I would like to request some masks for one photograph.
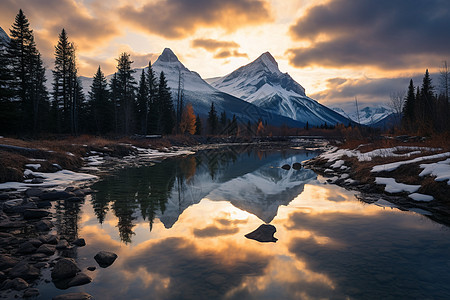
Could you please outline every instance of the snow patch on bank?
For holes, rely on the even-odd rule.
[[[79,173],[68,170],[63,170],[53,173],[34,172],[30,170],[25,170],[24,174],[27,176],[31,176],[43,179],[43,183],[31,183],[31,180],[26,180],[23,182],[12,182],[0,183],[0,190],[11,189],[15,189],[20,191],[25,190],[31,187],[47,187],[60,186],[65,187],[70,185],[75,182],[83,181],[87,181],[94,180],[98,178],[97,176],[83,173]]]
[[[447,159],[436,163],[426,164],[421,164],[419,167],[425,169],[418,175],[420,176],[424,176],[429,175],[436,176],[435,181],[446,181],[447,179],[447,184],[450,185],[450,158]]]
[[[414,159],[405,161],[402,161],[386,164],[374,166],[371,171],[371,172],[375,172],[388,171],[388,172],[392,171],[396,169],[402,165],[416,163],[426,160],[443,158],[450,157],[450,152],[446,152],[446,153],[437,154],[428,156],[418,157]],[[432,168],[430,167],[429,171]],[[435,164],[431,164],[429,165],[433,165]]]
[[[385,191],[389,193],[397,193],[404,192],[413,193],[417,191],[422,186],[418,185],[411,185],[395,182],[397,181],[393,178],[376,177],[375,180],[376,184],[385,185]]]

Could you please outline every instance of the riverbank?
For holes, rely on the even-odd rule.
[[[325,152],[313,159],[305,163],[305,167],[309,168],[324,177],[326,182],[339,185],[351,190],[355,190],[361,193],[360,199],[365,202],[377,204],[381,206],[390,206],[405,210],[412,210],[449,225],[450,209],[450,145],[445,141],[419,141],[406,137],[402,138],[390,139],[373,143],[333,146],[328,146]]]

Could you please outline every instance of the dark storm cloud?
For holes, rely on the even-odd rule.
[[[388,69],[399,69],[414,66],[433,67],[439,64],[441,60],[450,57],[450,40],[447,36],[450,28],[450,6],[447,0],[432,0],[428,1],[418,0],[401,0],[397,1],[385,0],[376,1],[370,0],[332,0],[331,2],[313,7],[290,28],[290,33],[294,40],[304,40],[312,42],[312,46],[287,50],[291,61],[294,66],[303,67],[310,65],[318,65],[336,67],[365,65]]]
[[[141,249],[123,262],[124,269],[134,272],[140,268],[144,268],[151,275],[170,279],[167,287],[161,292],[164,299],[195,299],[199,298],[208,299],[218,299],[222,297],[228,292],[237,287],[244,281],[247,276],[256,276],[263,275],[265,270],[269,263],[269,258],[261,253],[251,250],[241,249],[237,252],[231,244],[225,248],[204,250],[200,249],[192,242],[183,238],[166,238]],[[161,285],[160,290],[164,288]]]
[[[141,7],[137,8],[130,5],[126,5],[118,10],[122,20],[148,32],[172,39],[182,38],[194,33],[199,27],[216,27],[224,29],[231,32],[248,25],[255,25],[268,22],[272,20],[269,4],[262,0],[231,0],[227,1],[219,0],[161,0],[159,1],[150,1]]]

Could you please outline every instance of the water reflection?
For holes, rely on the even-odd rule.
[[[362,203],[356,199],[353,193],[333,185],[323,185],[305,170],[296,173],[278,168],[282,164],[302,160],[303,153],[235,153],[230,156],[219,156],[211,169],[206,153],[187,158],[165,161],[150,168],[122,170],[96,185],[98,192],[92,200],[79,208],[76,230],[71,230],[87,240],[87,246],[78,249],[77,262],[81,269],[95,265],[94,255],[101,249],[118,253],[118,259],[107,269],[99,269],[89,273],[94,282],[80,287],[71,287],[67,292],[86,292],[100,299],[147,299],[150,294],[152,299],[444,299],[450,299],[450,233],[448,229],[418,214]],[[260,225],[265,217],[276,227],[277,243],[263,244],[243,237]],[[57,294],[63,293],[50,284],[40,283],[41,299],[48,299]],[[61,222],[65,213],[68,207],[61,207]],[[70,212],[68,226],[75,220]],[[122,232],[123,222],[129,230]]]
[[[139,167],[123,169],[97,183],[92,187],[98,192],[92,195],[91,201],[98,220],[102,225],[108,212],[112,211],[117,218],[120,237],[123,242],[130,243],[134,234],[133,228],[140,218],[148,220],[151,231],[155,218],[159,218],[166,228],[171,228],[177,221],[184,210],[190,206],[198,203],[205,197],[212,200],[221,201],[227,200],[237,207],[256,215],[265,222],[270,222],[276,215],[279,206],[288,204],[295,197],[302,192],[305,183],[317,176],[310,170],[284,170],[279,167],[286,163],[291,164],[304,160],[309,156],[309,152],[304,152],[293,155],[288,152],[283,153],[262,151],[254,152],[248,150],[244,151],[205,151],[191,157],[168,159],[149,167]]]

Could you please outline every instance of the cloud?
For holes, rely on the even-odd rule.
[[[444,38],[448,33],[450,26],[450,8],[446,2],[441,0],[419,1],[402,0],[398,1],[384,0],[377,1],[367,0],[354,1],[348,0],[333,0],[325,4],[317,5],[311,8],[290,27],[290,33],[293,40],[309,42],[310,46],[294,48],[287,51],[291,65],[298,67],[305,67],[311,65],[317,65],[331,67],[339,67],[348,66],[352,67],[369,66],[386,69],[397,69],[408,68],[412,65],[425,68],[439,65],[442,59],[450,57],[450,39]]]
[[[192,47],[196,48],[200,47],[205,49],[209,51],[213,51],[217,50],[221,48],[238,48],[239,46],[240,45],[235,42],[229,41],[222,41],[211,39],[196,39],[192,41]]]
[[[418,74],[411,77],[379,78],[368,78],[366,77],[354,79],[344,78],[332,78],[327,80],[327,89],[323,91],[310,95],[311,98],[318,100],[322,103],[332,104],[347,102],[354,104],[354,99],[356,96],[359,102],[370,103],[386,103],[390,101],[390,94],[406,91],[409,84],[410,79],[413,79],[414,85],[417,86],[421,86],[422,82],[423,74]],[[431,74],[433,84],[439,84],[437,74]]]
[[[214,55],[214,58],[219,59],[227,58],[232,57],[243,57],[248,58],[248,55],[245,53],[241,53],[236,50],[232,51],[226,50],[224,50],[219,52]]]
[[[138,8],[131,5],[126,5],[120,8],[118,12],[122,20],[137,27],[147,32],[172,39],[177,39],[185,37],[196,32],[200,27],[221,28],[228,32],[232,32],[244,26],[262,24],[272,20],[269,4],[262,0],[232,0],[228,1],[218,0],[162,0],[158,1],[150,1]]]
[[[201,238],[212,237],[216,237],[226,235],[234,234],[238,232],[240,230],[237,228],[220,228],[214,225],[211,225],[204,228],[198,229],[194,229],[193,232],[195,236]]]
[[[161,240],[155,243],[150,243],[137,251],[131,256],[126,258],[123,263],[124,269],[133,272],[142,268],[153,277],[169,278],[161,296],[154,298],[165,299],[185,298],[192,299],[198,298],[213,299],[219,299],[235,288],[241,285],[248,276],[256,276],[263,275],[269,263],[269,257],[254,250],[240,249],[236,251],[237,245],[226,245],[212,249],[201,249],[195,244],[187,239],[175,237]],[[161,284],[160,289],[165,285]]]
[[[235,42],[229,41],[223,41],[211,39],[196,39],[191,42],[193,48],[203,48],[208,51],[215,52],[213,57],[217,59],[222,59],[232,57],[243,57],[248,58],[248,53],[241,53],[235,49],[241,46]]]

